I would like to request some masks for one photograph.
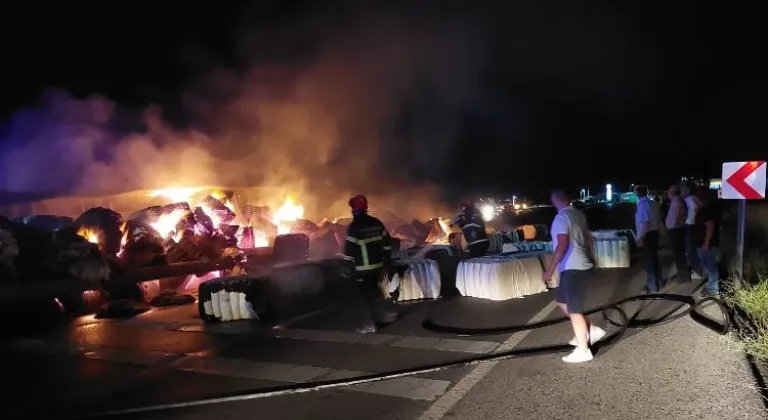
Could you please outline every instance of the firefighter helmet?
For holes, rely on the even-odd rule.
[[[349,205],[353,211],[369,210],[368,202],[365,196],[361,195],[353,196],[349,201]]]

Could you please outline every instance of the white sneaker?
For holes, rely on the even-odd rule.
[[[694,280],[699,280],[703,279],[702,275],[699,274],[695,272],[691,272],[691,279]]]
[[[596,343],[605,337],[606,331],[601,328],[591,324],[588,334],[588,338],[591,346]],[[578,345],[576,337],[574,337],[568,344],[575,347]]]
[[[583,350],[576,349],[569,354],[563,357],[562,356],[562,361],[566,363],[582,363],[591,361],[593,358],[593,354],[589,349]]]

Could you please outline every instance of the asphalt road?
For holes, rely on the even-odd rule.
[[[342,305],[284,323],[280,328],[265,330],[240,322],[204,326],[197,318],[195,305],[157,309],[128,320],[98,320],[84,316],[68,326],[3,340],[0,362],[6,389],[0,403],[4,419],[94,412],[207,398],[233,392],[394,370],[510,349],[566,343],[573,335],[567,323],[517,334],[476,337],[456,337],[422,330],[420,321],[436,307],[434,301],[403,305],[403,319],[367,337],[354,333],[355,316]],[[483,364],[369,384],[273,398],[129,415],[119,418],[216,419],[257,417],[264,420],[309,418],[324,419],[532,419],[667,419],[672,418],[763,419],[764,407],[758,395],[750,389],[750,380],[740,355],[711,332],[685,318],[664,326],[631,334],[615,345],[601,349],[592,363],[576,366],[563,365],[557,354]],[[464,299],[443,304],[437,310],[438,320],[449,325],[489,327],[537,322],[560,317],[548,293],[501,303]],[[636,269],[601,269],[592,286],[588,301],[595,307],[638,293],[645,280]],[[652,317],[676,310],[674,303],[629,304],[625,310],[640,317]],[[693,285],[683,285],[671,292],[693,293]]]

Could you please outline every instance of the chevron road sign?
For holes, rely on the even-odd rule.
[[[765,198],[766,182],[767,174],[765,161],[751,161],[749,162],[728,162],[723,164],[722,175],[722,199],[739,199],[756,200]]]
[[[743,263],[746,217],[746,200],[757,200],[765,198],[766,182],[767,174],[765,161],[750,161],[748,162],[729,162],[723,163],[722,176],[722,193],[720,198],[725,199],[738,200],[738,219],[736,243],[737,247],[734,261],[735,274],[741,279],[743,275]]]

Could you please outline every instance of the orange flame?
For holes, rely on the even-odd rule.
[[[179,222],[187,213],[187,211],[179,208],[180,209],[175,209],[171,212],[160,216],[156,222],[149,224],[153,229],[158,232],[162,238],[167,239],[176,233],[175,229]]]
[[[439,219],[438,217],[438,222],[441,229],[447,237],[448,236],[452,233],[452,230],[450,226],[450,221],[447,219],[440,217]]]
[[[101,234],[100,230],[96,228],[87,227],[82,225],[77,232],[77,234],[85,239],[89,242],[98,245],[100,240]]]
[[[281,207],[274,213],[273,222],[277,227],[277,231],[278,235],[286,234],[290,233],[293,224],[304,216],[304,206],[297,202],[290,196],[288,196]]]
[[[217,199],[218,200],[226,207],[232,211],[233,213],[237,213],[237,212],[234,205],[226,196],[223,191],[216,189],[212,191],[211,190],[210,196]]]
[[[200,191],[204,187],[177,187],[175,188],[167,188],[159,189],[149,192],[150,197],[163,197],[168,198],[171,202],[176,203],[188,202],[194,194]]]
[[[118,258],[121,257],[124,251],[128,241],[128,222],[123,222],[120,227],[120,232],[121,230],[122,236],[120,246],[120,248],[117,254],[116,254]]]
[[[261,248],[268,247],[269,245],[269,239],[267,235],[263,232],[261,231],[254,231],[254,248]]]

